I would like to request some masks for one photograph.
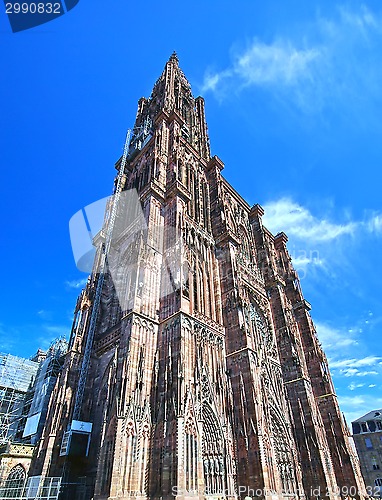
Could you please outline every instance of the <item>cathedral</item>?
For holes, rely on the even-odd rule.
[[[273,235],[262,223],[263,210],[260,205],[250,206],[221,175],[225,164],[216,156],[211,156],[203,98],[195,97],[174,53],[169,59],[149,98],[139,99],[135,125],[123,156],[116,164],[117,174],[115,197],[108,202],[103,229],[94,237],[95,253],[92,273],[77,302],[68,352],[51,399],[46,424],[29,472],[30,486],[46,480],[61,492],[59,498],[75,500],[135,499],[139,500],[198,499],[335,499],[367,496],[348,430],[343,420],[324,353],[321,346],[287,248],[287,236],[283,233]]]

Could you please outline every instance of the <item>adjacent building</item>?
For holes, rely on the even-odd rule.
[[[0,354],[0,497],[3,493],[3,487],[7,483],[7,493],[9,497],[19,494],[26,478],[33,452],[33,446],[17,442],[22,433],[30,395],[39,367],[39,363],[31,360],[9,354]]]
[[[64,355],[66,354],[68,343],[64,338],[60,338],[53,341],[47,352],[39,351],[33,359],[39,362],[39,365],[35,380],[28,394],[28,405],[26,409],[20,440],[34,445],[40,439],[45,421],[51,394],[55,385],[64,360]]]
[[[382,496],[382,409],[372,411],[352,422],[353,437],[354,441],[360,461],[361,469],[364,480],[368,490],[373,496]]]
[[[49,400],[59,372],[62,366],[63,358],[67,348],[67,342],[63,339],[56,339],[51,345],[47,352],[40,350],[30,360],[8,354],[0,354],[0,498],[21,498],[36,442],[40,439],[46,416]]]

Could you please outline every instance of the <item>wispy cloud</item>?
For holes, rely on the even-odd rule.
[[[17,355],[25,356],[27,358],[34,354],[39,347],[44,350],[48,349],[54,339],[62,337],[68,338],[71,330],[71,321],[67,325],[63,324],[57,324],[45,322],[31,323],[20,326],[10,325],[6,327],[0,323],[0,352],[16,354],[15,349],[18,344],[23,346],[22,352],[19,351]]]
[[[358,358],[337,360],[331,362],[331,368],[357,368],[370,366],[374,366],[382,360],[382,357],[370,355],[363,358],[356,359]]]
[[[354,332],[350,331],[343,331],[339,329],[320,322],[316,322],[316,326],[317,334],[319,339],[322,343],[325,351],[337,351],[349,346],[354,346],[358,344],[358,340],[354,336]]]
[[[294,266],[302,279],[306,274],[307,270],[324,272],[329,276],[334,276],[333,272],[340,267],[344,270],[347,265],[352,266],[347,261],[352,244],[358,242],[360,237],[382,237],[382,215],[378,213],[369,214],[365,213],[363,218],[359,220],[351,220],[348,214],[341,217],[338,213],[345,213],[345,210],[327,211],[325,215],[312,213],[309,209],[290,198],[284,197],[279,199],[267,202],[263,205],[265,212],[263,219],[264,225],[274,234],[282,231],[286,233],[289,239],[288,249]],[[323,205],[330,207],[331,203],[324,203]]]
[[[241,56],[236,60],[235,71],[243,80],[245,85],[266,85],[275,84],[290,86],[298,83],[312,77],[310,70],[313,62],[321,56],[320,51],[316,49],[298,49],[289,42],[282,40],[277,40],[272,45],[267,45],[257,40],[255,40],[250,48]]]
[[[379,214],[367,213],[359,220],[354,220],[343,210],[334,210],[334,206],[329,203],[322,204],[327,207],[325,213],[314,213],[308,208],[289,198],[283,198],[264,204],[264,223],[274,234],[282,230],[288,235],[293,265],[299,272],[300,278],[306,277],[309,268],[310,281],[317,288],[322,285],[324,274],[326,287],[328,280],[337,287],[343,285],[347,270],[351,269],[352,277],[354,265],[353,258],[359,258],[357,251],[357,241],[370,241],[371,234],[378,237],[382,234],[378,230]],[[330,321],[322,318],[316,322],[317,335],[329,357],[329,365],[336,384],[348,391],[361,390],[370,391],[372,382],[382,375],[382,358],[373,352],[369,354],[363,333],[375,323],[372,312],[368,311],[359,316],[356,324],[348,325],[345,317],[342,324],[338,324],[338,317]],[[347,414],[355,418],[367,412],[368,408],[363,405],[362,401],[368,401],[367,396],[357,399],[359,404],[352,414],[351,406],[343,407]]]
[[[366,385],[363,383],[359,383],[357,384],[353,382],[349,384],[349,387],[348,385],[349,390],[354,391],[356,389],[364,387]]]
[[[346,417],[348,424],[364,415],[370,411],[374,409],[378,409],[382,407],[382,398],[375,397],[375,395],[369,394],[358,394],[353,395],[345,395],[339,394],[338,397],[340,405],[341,410],[345,412]]]
[[[378,372],[374,370],[359,371],[358,369],[354,368],[344,368],[339,371],[340,374],[346,377],[355,377],[353,376],[362,377],[366,377],[378,375]]]
[[[372,370],[368,371],[358,371],[356,374],[356,376],[360,377],[364,377],[371,376],[379,375],[379,373],[375,370]]]
[[[346,405],[353,406],[357,406],[361,405],[365,403],[365,397],[361,395],[358,395],[354,396],[343,396],[341,397],[341,401],[344,406]]]
[[[382,75],[382,54],[380,50],[382,39],[382,18],[364,6],[360,6],[356,11],[345,7],[337,8],[335,15],[331,18],[317,17],[314,24],[301,25],[293,38],[278,36],[268,44],[256,37],[244,48],[233,50],[230,66],[220,71],[207,70],[202,87],[202,92],[211,91],[221,99],[235,91],[250,87],[264,89],[271,92],[275,97],[292,103],[301,110],[309,113],[319,111],[325,107],[331,107],[350,103],[356,107],[368,100],[380,99],[379,83]]]
[[[366,223],[366,227],[369,232],[378,235],[382,234],[382,215],[380,214],[376,214],[372,216],[371,216],[369,220]]]
[[[51,320],[52,316],[52,313],[53,312],[42,309],[38,311],[37,312],[37,316],[44,320]]]
[[[242,53],[235,56],[232,67],[217,73],[206,72],[201,92],[212,91],[220,94],[232,86],[241,88],[255,86],[268,88],[285,87],[292,89],[303,83],[313,82],[314,76],[313,66],[322,55],[319,49],[315,48],[309,49],[299,49],[289,40],[278,39],[271,44],[266,44],[255,38],[247,49]]]
[[[265,225],[273,232],[283,231],[289,236],[294,236],[312,243],[321,242],[327,242],[346,234],[353,235],[358,223],[353,222],[349,222],[341,224],[331,222],[324,218],[315,217],[308,209],[288,198],[282,198],[264,205],[265,212],[264,219]]]
[[[88,278],[84,278],[79,280],[74,280],[66,281],[65,284],[68,288],[78,289],[82,288],[86,285],[87,279]]]
[[[313,266],[324,267],[324,261],[319,257],[318,253],[313,251],[308,253],[305,251],[295,252],[297,251],[291,253],[292,261],[294,268],[300,272],[302,271],[306,271],[309,266]]]
[[[344,377],[348,378],[355,377],[359,378],[362,377],[371,377],[381,375],[381,369],[379,368],[379,364],[382,358],[378,356],[371,355],[361,358],[335,359],[329,359],[329,365],[333,373],[337,377]],[[359,384],[353,381],[354,388],[359,386]]]
[[[232,76],[232,72],[229,70],[225,71],[227,72],[216,73],[214,74],[209,71],[207,71],[204,78],[204,82],[201,89],[202,92],[211,91],[215,91],[220,83],[228,77]]]
[[[368,321],[360,320],[359,324],[348,329],[342,328],[343,329],[336,328],[321,322],[316,323],[317,334],[322,343],[325,350],[329,356],[328,360],[330,369],[336,382],[343,386],[342,380],[350,379],[347,388],[351,391],[365,387],[371,388],[376,386],[369,382],[370,377],[381,376],[382,372],[381,357],[373,354],[364,356],[357,356],[358,352],[364,349],[362,340],[363,326]],[[363,377],[367,382],[360,382]],[[343,357],[347,354],[348,357]]]

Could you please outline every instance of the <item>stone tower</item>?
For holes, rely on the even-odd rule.
[[[352,496],[363,496],[364,489],[356,460],[338,406],[325,357],[316,336],[307,301],[303,298],[297,275],[287,251],[285,233],[274,236],[262,225],[263,209],[258,205],[250,207],[222,176],[223,162],[216,156],[211,157],[202,97],[193,98],[190,85],[179,67],[177,56],[172,54],[149,99],[140,99],[125,169],[125,192],[136,192],[142,223],[138,232],[123,226],[113,241],[108,273],[105,278],[80,415],[72,417],[93,306],[103,239],[102,230],[94,240],[98,248],[92,274],[78,300],[66,362],[52,398],[47,423],[31,469],[32,476],[62,477],[62,498],[96,499],[235,498],[337,498],[352,486]],[[129,207],[119,207],[119,220]]]

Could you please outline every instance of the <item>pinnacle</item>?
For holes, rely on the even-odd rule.
[[[179,63],[179,61],[176,51],[174,51],[170,57],[169,60],[169,62],[173,62],[177,64]]]

